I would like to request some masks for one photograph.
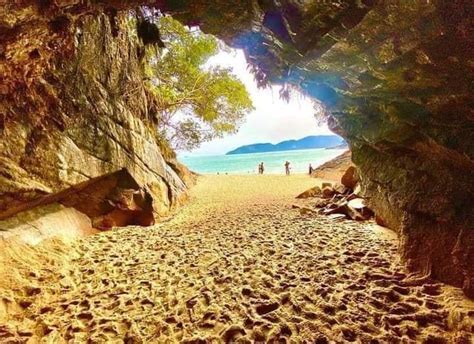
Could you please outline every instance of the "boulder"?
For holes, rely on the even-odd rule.
[[[362,213],[348,205],[348,202],[343,202],[338,205],[334,207],[331,208],[327,207],[320,212],[324,215],[341,214],[345,215],[346,218],[358,221],[363,221],[368,219],[368,217],[363,215]]]
[[[300,194],[295,198],[300,199],[304,199],[321,195],[322,190],[321,189],[320,187],[316,186],[314,187],[309,189]]]
[[[362,210],[360,209],[366,208],[366,206],[364,200],[361,198],[352,198],[348,203],[348,205],[357,210]]]
[[[372,210],[368,208],[366,204],[364,199],[360,198],[355,198],[353,199],[348,201],[347,205],[350,210],[356,215],[353,215],[359,219],[362,218],[363,220],[367,220],[371,218],[374,214]]]
[[[323,215],[342,214],[346,216],[344,217],[351,219],[351,220],[362,221],[366,219],[355,209],[349,207],[346,202],[343,202],[334,207],[323,209],[322,213]]]
[[[325,186],[322,190],[322,197],[325,198],[330,198],[335,194],[335,190],[330,186]]]
[[[319,198],[315,201],[314,206],[316,208],[322,208],[327,206],[330,202],[330,200],[328,199]]]
[[[360,197],[364,196],[362,194],[362,189],[360,183],[358,183],[353,190],[353,193],[358,196]]]
[[[371,217],[364,216],[362,213],[355,209],[350,207],[351,206],[346,205],[344,209],[345,210],[345,214],[351,219],[357,221],[364,221],[369,219]]]
[[[335,214],[335,213],[347,215],[347,204],[345,201],[344,203],[338,204],[333,203],[329,206],[321,210],[320,213],[324,215],[328,215]]]
[[[94,228],[103,229],[108,229],[115,226],[140,225],[145,226],[154,224],[154,207],[153,198],[148,190],[144,187],[140,186],[127,169],[120,170],[100,177],[94,178],[88,181],[72,187],[61,192],[56,196],[52,194],[51,198],[57,198],[60,203],[74,208],[89,216],[93,221]]]
[[[365,200],[352,193],[350,194],[342,194],[337,192],[333,189],[327,188],[323,189],[323,197],[326,192],[329,197],[318,199],[314,206],[320,208],[319,213],[324,215],[343,214],[346,218],[358,221],[362,221],[370,219],[373,215],[372,210],[366,205]],[[329,195],[333,192],[332,196]]]
[[[346,194],[351,192],[351,189],[339,183],[336,183],[333,188],[337,194]]]
[[[341,178],[341,183],[348,188],[352,190],[355,188],[359,181],[359,177],[356,168],[353,166],[349,166]]]

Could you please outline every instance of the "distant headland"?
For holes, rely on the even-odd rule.
[[[259,143],[241,146],[233,150],[226,153],[226,155],[241,154],[245,154],[267,152],[298,150],[321,148],[332,148],[341,146],[342,149],[346,144],[344,139],[336,135],[320,135],[316,136],[308,136],[298,140],[287,140],[276,144],[266,143]]]

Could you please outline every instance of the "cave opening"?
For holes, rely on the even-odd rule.
[[[157,1],[142,10],[143,1],[58,2],[33,0],[6,4],[0,10],[0,233],[0,296],[0,336],[8,340],[59,341],[204,342],[214,340],[226,342],[389,342],[395,340],[410,342],[468,343],[473,340],[474,254],[474,181],[473,68],[474,54],[473,9],[470,1],[270,1]],[[190,172],[191,159],[179,153],[209,140],[222,153],[233,149],[218,138],[237,131],[237,124],[254,108],[267,114],[243,129],[261,139],[264,132],[310,132],[316,129],[315,110],[326,120],[328,128],[345,140],[351,151],[315,169],[317,179],[307,176],[307,155],[302,154],[302,171],[285,170],[287,160],[296,165],[296,141],[275,160],[279,175],[270,173],[272,151],[211,157],[212,171]],[[251,170],[224,170],[235,162],[239,164],[254,153]],[[105,230],[95,236],[77,237],[95,227]],[[231,67],[250,81],[253,85],[234,79]],[[263,146],[270,150],[279,139],[264,138]],[[253,100],[246,92],[246,88],[255,87]],[[160,20],[148,16],[156,10]],[[256,171],[263,161],[264,174]]]

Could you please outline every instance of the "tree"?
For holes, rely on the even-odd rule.
[[[245,87],[229,69],[214,67],[210,68],[205,65],[208,60],[219,52],[219,43],[213,36],[207,35],[196,29],[189,29],[170,17],[162,15],[159,19],[159,30],[166,47],[158,51],[154,46],[147,49],[147,60],[146,73],[149,80],[149,88],[156,99],[160,116],[158,120],[159,134],[169,142],[173,149],[184,150],[190,150],[198,147],[202,143],[237,131],[245,115],[253,109],[252,101]]]

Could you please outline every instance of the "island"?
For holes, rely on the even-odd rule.
[[[226,153],[226,155],[241,154],[245,154],[267,152],[298,150],[321,148],[326,148],[335,147],[346,144],[342,137],[335,135],[319,135],[317,136],[308,136],[298,140],[287,140],[276,144],[266,143],[259,143],[248,145],[244,145]]]

